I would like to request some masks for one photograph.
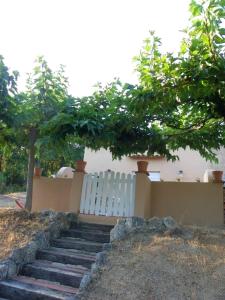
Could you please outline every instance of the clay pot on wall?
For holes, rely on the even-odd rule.
[[[39,167],[35,167],[34,170],[34,176],[37,177],[41,177],[42,171],[43,170]]]
[[[213,178],[213,182],[217,183],[221,183],[222,182],[223,172],[224,171],[220,171],[216,170],[218,171],[212,171]]]
[[[147,171],[148,164],[148,161],[137,161],[138,171],[138,173],[147,173],[145,174],[149,173]]]
[[[75,167],[76,172],[83,172],[84,174],[85,170],[85,169],[87,162],[83,160],[79,160],[77,161],[76,162],[76,169]]]

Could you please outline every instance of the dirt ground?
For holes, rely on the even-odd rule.
[[[26,193],[24,192],[21,192],[17,193],[13,193],[5,195],[1,194],[0,195],[0,209],[3,208],[16,208],[17,206],[15,200],[16,199],[22,202],[23,203],[25,203]]]
[[[24,246],[31,238],[34,233],[38,230],[45,228],[47,225],[47,223],[40,221],[39,214],[31,214],[23,210],[0,208],[0,260],[3,259],[9,255],[12,249]]]
[[[115,248],[110,252],[107,263],[102,270],[100,277],[93,281],[83,299],[98,300],[187,300],[225,300],[225,228],[220,230],[198,229],[187,229],[185,234],[181,236],[175,236],[161,235],[155,236],[148,233],[139,233],[131,236],[125,240],[117,243]]]

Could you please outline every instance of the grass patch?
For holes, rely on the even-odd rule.
[[[9,209],[0,209],[0,259],[6,258],[14,248],[18,248],[23,246],[32,239],[32,236],[36,231],[41,230],[47,227],[47,221],[40,220],[40,214],[36,213],[29,213],[23,210]]]
[[[100,277],[93,282],[83,299],[100,300],[137,300],[135,299],[144,300],[201,300],[225,300],[225,230],[213,230],[194,228],[189,228],[183,236],[171,236],[161,235],[155,236],[149,233],[140,233],[131,235],[125,240],[117,243],[115,249],[110,252],[107,264],[103,267]]]

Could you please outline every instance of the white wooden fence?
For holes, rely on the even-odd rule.
[[[118,173],[108,172],[103,172],[91,174],[86,174],[84,178],[81,198],[80,213],[89,214],[109,216],[122,216],[126,217],[133,216],[134,212],[135,190],[135,175],[121,173],[117,172]]]

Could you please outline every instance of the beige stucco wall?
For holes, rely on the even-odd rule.
[[[213,226],[221,225],[224,223],[223,206],[223,191],[222,184],[210,183],[200,183],[166,182],[151,182],[151,200],[151,209],[149,212],[149,217],[156,216],[160,217],[167,216],[172,216],[179,222],[185,224]]]
[[[40,211],[46,209],[52,209],[56,211],[69,211],[70,203],[70,195],[72,183],[72,179],[64,178],[53,178],[42,177],[38,178],[34,178],[33,187],[33,192],[32,211]]]
[[[223,190],[222,183],[213,183],[169,182],[151,182],[147,176],[139,173],[136,177],[135,208],[135,216],[143,217],[147,219],[154,216],[162,217],[167,216],[172,216],[179,222],[185,224],[212,226],[222,225],[224,223],[223,208]],[[32,211],[40,211],[46,209],[52,209],[56,211],[71,211],[79,214],[81,194],[84,173],[75,173],[73,179],[57,178],[34,178],[33,195],[33,202]],[[80,220],[105,224],[115,224],[117,218],[90,216],[86,217],[81,215]]]
[[[207,169],[214,169],[225,170],[225,150],[221,149],[217,154],[219,160],[219,164],[214,164],[207,161],[201,157],[199,153],[195,151],[191,151],[190,149],[182,150],[182,149],[174,153],[179,156],[180,160],[173,162],[162,159],[153,160],[149,161],[148,171],[160,171],[161,179],[165,181],[176,181],[179,169],[183,171],[183,177],[182,181],[188,182],[192,181],[196,181],[196,178],[200,178],[201,181],[203,181],[204,174]],[[84,158],[87,162],[86,168],[87,172],[96,172],[105,171],[109,169],[113,171],[117,171],[121,172],[130,173],[137,170],[136,160],[134,160],[128,157],[124,157],[120,160],[113,160],[110,152],[103,149],[95,152],[90,150],[86,148]]]
[[[134,215],[136,216],[143,217],[148,219],[150,215],[151,209],[151,189],[152,185],[147,175],[145,174],[138,173],[136,177],[135,196],[135,202]]]

